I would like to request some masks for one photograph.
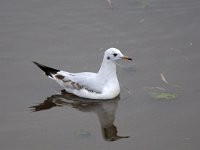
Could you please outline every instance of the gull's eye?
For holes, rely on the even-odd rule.
[[[114,53],[113,56],[116,57],[117,55],[118,54]]]

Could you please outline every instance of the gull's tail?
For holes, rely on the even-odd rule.
[[[44,71],[45,75],[46,75],[51,78],[53,78],[53,76],[51,75],[53,75],[60,71],[61,70],[59,70],[46,66],[43,65],[33,61],[34,64],[37,65],[40,69]]]

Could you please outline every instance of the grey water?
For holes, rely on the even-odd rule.
[[[112,10],[104,0],[67,0],[47,0],[1,0],[0,5],[0,125],[0,149],[6,150],[37,149],[60,149],[81,150],[96,149],[112,149],[119,150],[123,149],[148,150],[160,149],[165,150],[179,150],[198,149],[200,145],[200,133],[199,102],[200,91],[199,82],[200,72],[199,68],[200,52],[200,17],[200,2],[195,0],[112,0]],[[91,71],[95,72],[99,69],[104,50],[110,47],[116,47],[135,60],[131,62],[118,61],[117,71],[120,85],[122,90],[119,98],[113,100],[96,102],[79,100],[61,92],[62,88],[51,80],[44,76],[40,70],[33,65],[32,60],[55,68],[73,72]],[[154,90],[168,93],[175,93],[178,95],[173,99],[155,99],[148,94]],[[167,83],[163,82],[161,74],[165,77]]]

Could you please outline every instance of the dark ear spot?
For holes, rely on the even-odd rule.
[[[107,59],[109,60],[110,58],[108,55]]]
[[[118,54],[114,53],[113,56],[116,57],[117,55]]]
[[[64,78],[64,76],[58,74],[54,76],[56,77],[56,78],[60,80],[63,80]]]

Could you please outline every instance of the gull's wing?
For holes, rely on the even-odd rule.
[[[96,75],[98,74],[90,72],[75,73],[71,73],[64,71],[60,70],[62,71],[57,72],[54,76],[54,78],[58,83],[66,88],[73,88],[79,90],[83,88],[96,92],[100,92],[100,91],[96,89],[98,89],[95,85],[96,80],[94,79],[96,79]]]
[[[50,78],[55,80],[56,81],[62,86],[67,89],[72,90],[74,89],[79,90],[84,88],[88,90],[89,91],[97,92],[97,93],[101,92],[101,87],[95,85],[96,80],[96,73],[88,72],[76,73],[72,73],[56,69],[40,64],[36,62],[32,62],[35,64],[42,70],[44,71],[45,75],[46,75]]]

